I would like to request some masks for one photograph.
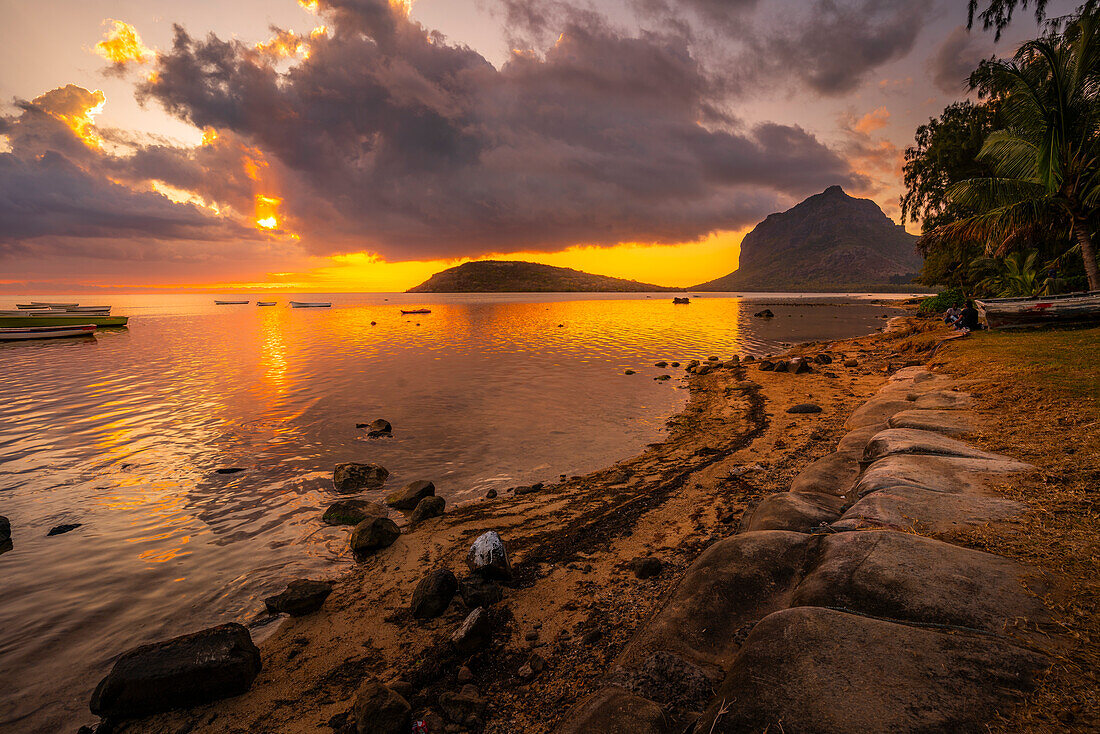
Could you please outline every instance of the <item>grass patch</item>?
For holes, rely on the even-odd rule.
[[[1100,732],[1100,328],[981,332],[944,345],[932,365],[967,381],[980,409],[993,417],[969,439],[977,445],[1033,463],[1039,471],[1009,480],[994,488],[1004,496],[1027,505],[1027,511],[1015,519],[957,532],[951,541],[1021,561],[1041,570],[1054,583],[1040,595],[1056,620],[1047,650],[1055,663],[1045,680],[1015,711],[1007,712],[990,727],[993,732]]]

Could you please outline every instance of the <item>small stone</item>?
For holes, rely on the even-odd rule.
[[[377,502],[355,499],[349,499],[336,502],[329,506],[322,517],[323,522],[330,525],[356,525],[371,517],[386,517],[386,509]]]
[[[333,485],[337,492],[344,493],[353,493],[365,489],[376,489],[383,486],[389,474],[388,470],[377,464],[348,462],[335,465],[333,476]]]
[[[701,376],[707,374],[712,370],[711,365],[707,364],[699,364],[694,370],[694,374]]]
[[[774,314],[771,310],[766,308],[764,310],[754,313],[754,317],[761,318],[773,318]]]
[[[758,365],[758,369],[761,371],[774,371],[776,367],[775,363],[771,361],[767,360],[761,360]]]
[[[832,356],[826,353],[820,353],[814,356],[814,361],[818,364],[831,364],[833,360]]]
[[[377,324],[377,322],[375,321],[371,321],[370,324],[372,326],[376,326]]]
[[[497,489],[489,489],[486,494],[486,498],[490,499],[494,499],[498,496]]]
[[[659,575],[663,569],[663,564],[660,559],[651,556],[634,558],[630,563],[630,567],[637,578],[644,579],[650,578]]]
[[[537,653],[532,653],[528,660],[517,672],[520,677],[525,680],[529,680],[535,677],[544,670],[546,663],[544,659]]]
[[[356,556],[364,556],[382,548],[392,545],[400,535],[400,530],[394,521],[384,517],[372,517],[365,520],[355,526],[350,538],[350,547]]]
[[[226,475],[238,473],[244,471],[245,469],[241,467],[226,467],[215,469],[215,473],[222,475]]]
[[[780,360],[774,364],[773,371],[777,373],[785,373],[791,371],[791,363],[785,360]]]
[[[751,355],[746,355],[741,361],[744,363],[752,363],[756,361],[756,359],[753,355],[749,354]]]
[[[439,705],[446,717],[454,723],[466,726],[479,727],[486,708],[486,703],[475,686],[466,683],[458,693],[446,691],[439,696]]]
[[[468,566],[472,572],[485,578],[508,581],[511,577],[511,568],[506,547],[499,534],[494,531],[488,531],[476,539],[469,550],[466,561]]]
[[[594,629],[585,633],[582,639],[582,643],[586,645],[591,645],[603,638],[602,630]]]
[[[665,381],[671,379],[671,375],[667,374],[663,374],[654,378],[654,380],[659,381]]]
[[[303,579],[297,579],[289,583],[283,592],[265,599],[265,605],[271,613],[285,613],[295,617],[309,614],[320,609],[332,589],[331,582]]]
[[[369,423],[360,423],[356,424],[356,428],[364,428],[368,429],[367,437],[374,438],[387,437],[392,436],[392,426],[388,421],[379,418]]]
[[[424,619],[437,617],[444,613],[458,589],[458,582],[451,570],[439,568],[432,571],[419,582],[414,590],[410,610],[414,618]]]
[[[701,364],[699,360],[692,360],[688,362],[685,368],[686,371],[691,371],[697,367]]]
[[[670,367],[674,368],[678,368],[681,366],[679,362],[672,362],[670,365]]]
[[[463,684],[472,682],[474,677],[472,672],[468,666],[461,666],[456,675],[457,682]]]
[[[367,680],[358,689],[352,711],[357,734],[408,734],[411,725],[410,716],[411,708],[408,702],[395,692],[376,680]]]
[[[809,360],[804,358],[799,358],[792,361],[790,365],[790,371],[796,374],[800,374],[809,373],[813,371]]]
[[[843,366],[847,368],[851,368],[858,367],[859,363],[857,359],[848,359],[843,362]]]
[[[444,514],[446,502],[444,498],[435,496],[429,496],[420,500],[410,515],[409,520],[410,525],[414,526],[428,519],[441,516]]]
[[[423,498],[435,495],[435,486],[431,481],[419,480],[410,483],[402,489],[389,494],[386,498],[386,504],[391,507],[402,510],[413,510]]]
[[[484,579],[479,576],[471,575],[462,578],[459,582],[459,592],[463,601],[467,608],[488,607],[498,602],[504,597],[499,585],[493,581]]]
[[[536,641],[539,636],[538,631],[532,630],[525,634],[525,641]]]
[[[486,609],[482,607],[477,607],[468,614],[461,625],[451,634],[450,641],[457,652],[462,655],[470,655],[486,646],[491,638],[492,630]]]
[[[541,491],[544,487],[544,483],[539,482],[529,486],[521,486],[514,488],[514,494],[519,495],[532,494]]]
[[[664,368],[668,367],[668,362],[663,360],[658,362],[653,366],[660,368]]]
[[[624,372],[625,375],[633,375],[637,372],[631,369],[626,369]]]
[[[797,404],[787,409],[786,413],[793,414],[813,414],[822,412],[822,408],[816,404],[808,403],[804,403],[800,404]]]
[[[47,537],[67,533],[82,526],[82,523],[73,523],[71,524],[64,524],[56,526],[50,529],[47,534]]]

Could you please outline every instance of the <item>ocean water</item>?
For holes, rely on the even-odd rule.
[[[685,306],[671,304],[671,294],[352,294],[279,296],[277,307],[215,306],[213,295],[38,296],[17,298],[114,304],[116,314],[131,315],[130,327],[79,339],[0,344],[0,513],[11,520],[13,545],[0,555],[0,731],[63,732],[92,721],[86,701],[119,652],[141,644],[225,621],[247,621],[262,609],[262,599],[299,575],[333,576],[353,562],[346,549],[348,530],[320,523],[322,510],[338,497],[331,485],[332,467],[342,461],[377,461],[392,472],[385,489],[361,494],[374,500],[414,479],[430,479],[451,506],[480,499],[487,491],[590,471],[636,453],[662,436],[665,420],[681,408],[687,397],[678,380],[657,383],[655,361],[778,352],[785,343],[852,336],[873,331],[893,310],[858,299],[805,296],[754,294],[751,299],[710,293]],[[355,425],[381,416],[394,424],[394,438],[370,440]],[[289,309],[291,300],[332,300],[332,309]],[[777,315],[769,321],[751,317],[763,299]],[[72,532],[46,537],[52,526],[80,522]],[[399,308],[430,307],[431,315],[403,316]]]

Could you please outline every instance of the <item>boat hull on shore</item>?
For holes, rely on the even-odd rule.
[[[989,299],[975,301],[976,306],[990,328],[1007,328],[1050,323],[1075,323],[1100,321],[1100,291],[1093,291],[1035,298],[1021,298]]]

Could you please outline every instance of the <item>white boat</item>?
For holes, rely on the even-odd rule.
[[[251,301],[245,300],[214,300],[215,305],[247,305]]]
[[[326,308],[331,307],[331,302],[306,302],[290,301],[290,306],[293,308]]]
[[[57,315],[57,312],[47,309],[38,309],[34,310],[22,309],[17,310],[0,310],[0,316],[10,316],[27,317],[37,315]]]
[[[984,317],[989,328],[998,328],[1024,326],[1035,324],[1100,321],[1100,291],[1091,291],[1033,298],[1013,298],[976,300],[975,304],[980,313]]]
[[[97,328],[93,323],[88,325],[62,326],[44,326],[0,328],[0,340],[19,340],[87,336],[94,335]]]
[[[256,305],[259,306],[274,306],[278,303],[274,301],[257,301]]]
[[[41,302],[32,302],[28,305],[16,304],[20,308],[60,308],[75,307],[79,305],[78,303],[63,303]]]

